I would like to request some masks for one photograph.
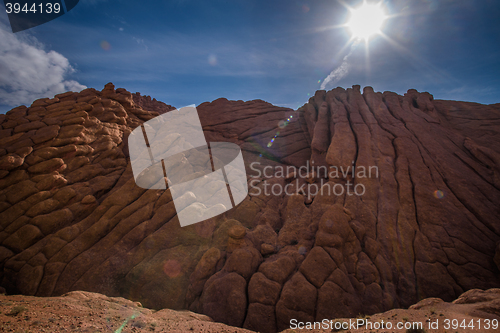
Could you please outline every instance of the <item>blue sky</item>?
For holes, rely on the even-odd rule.
[[[350,38],[349,31],[341,25],[347,21],[349,13],[345,5],[336,0],[288,1],[201,1],[185,0],[157,1],[81,0],[77,6],[65,15],[50,22],[16,34],[11,33],[3,6],[0,19],[0,113],[20,104],[29,104],[35,98],[50,97],[59,92],[90,87],[100,89],[109,81],[130,91],[151,96],[176,107],[210,101],[222,97],[238,100],[262,99],[277,105],[298,108],[319,88],[322,80],[341,63],[350,50],[346,45]],[[435,98],[471,101],[489,104],[500,102],[500,5],[497,0],[387,0],[382,3],[390,17],[382,30],[389,39],[379,36],[369,40],[368,48],[362,43],[352,49],[347,74],[330,89],[339,86],[346,88],[356,84],[372,86],[376,91],[394,91],[402,94],[411,88],[432,93]],[[361,2],[344,0],[344,4],[354,7]]]

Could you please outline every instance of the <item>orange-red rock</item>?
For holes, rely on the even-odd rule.
[[[430,94],[409,90],[403,97],[392,92],[376,93],[369,87],[318,91],[304,106],[295,111],[260,101],[231,101],[222,98],[196,107],[208,142],[227,141],[240,145],[246,165],[250,190],[254,195],[221,216],[181,229],[169,191],[141,189],[133,183],[127,139],[132,130],[146,121],[173,109],[170,105],[108,85],[101,91],[90,89],[36,101],[29,107],[18,107],[0,116],[0,284],[7,292],[52,296],[80,288],[129,298],[155,308],[169,307],[192,309],[212,316],[215,320],[264,332],[274,332],[285,327],[291,318],[307,320],[355,316],[409,306],[428,296],[450,301],[471,288],[500,288],[500,129],[495,123],[500,117],[500,106],[436,100]],[[264,194],[264,190],[288,185],[291,193]],[[308,164],[325,168],[299,172]],[[364,190],[362,195],[353,194],[356,185]],[[466,297],[483,297],[474,291]]]

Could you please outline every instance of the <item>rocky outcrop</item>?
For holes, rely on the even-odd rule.
[[[216,321],[269,333],[288,328],[290,318],[307,321],[371,314],[411,305],[426,297],[437,297],[449,302],[468,290],[500,287],[498,249],[500,238],[500,109],[496,105],[434,100],[431,94],[410,90],[403,97],[392,92],[376,93],[370,87],[319,91],[299,110],[277,107],[263,101],[231,101],[220,99],[197,106],[206,139],[210,142],[225,141],[237,143],[242,149],[248,176],[250,196],[235,208],[215,218],[181,229],[169,190],[143,190],[134,184],[128,155],[127,136],[133,129],[170,108],[159,105],[153,112],[136,96],[109,84],[101,91],[90,89],[36,101],[29,107],[18,107],[0,117],[0,283],[8,292],[42,296],[57,296],[76,289],[129,298],[151,308],[187,309],[208,315]]]
[[[181,332],[218,332],[251,333],[251,331],[239,328],[230,327],[220,323],[216,323],[207,316],[187,311],[178,311],[167,309],[156,311],[142,307],[141,303],[132,301],[119,297],[108,297],[97,293],[74,291],[58,297],[43,298],[17,295],[13,296],[0,295],[0,318],[2,332],[30,331],[35,332]]]
[[[134,93],[136,94],[132,94],[133,102],[134,100],[135,105],[145,110],[157,112],[161,114],[162,114],[171,110],[175,109],[175,107],[166,104],[160,101],[157,101],[156,98],[151,98],[151,96],[143,96],[138,92]]]
[[[214,332],[249,333],[253,331],[217,323],[207,316],[187,311],[178,311],[167,309],[156,311],[142,307],[141,303],[132,301],[119,297],[108,297],[97,293],[74,291],[61,296],[48,298],[18,295],[6,296],[0,294],[0,319],[2,331],[65,332],[96,332],[100,331],[121,332]],[[355,318],[337,318],[331,321],[317,322],[315,330],[306,329],[307,332],[326,333],[341,331],[343,327],[354,333],[360,332],[405,332],[418,331],[419,326],[427,332],[444,332],[446,327],[457,327],[453,331],[468,333],[479,332],[493,332],[498,328],[500,317],[500,289],[480,290],[475,289],[465,293],[458,299],[450,303],[434,298],[425,299],[407,309],[396,309],[383,313]],[[282,331],[282,333],[294,333],[298,330],[293,328]],[[381,325],[387,326],[391,325],[392,329],[375,329]],[[271,315],[263,312],[261,321]],[[289,327],[295,327],[299,322],[292,322]],[[299,324],[306,328],[307,323]],[[403,329],[397,329],[399,323]]]
[[[473,289],[463,294],[457,299],[451,302],[445,302],[439,298],[427,298],[422,300],[406,309],[395,309],[382,313],[378,313],[370,316],[362,315],[355,318],[337,318],[331,321],[316,323],[316,327],[323,329],[305,330],[309,332],[322,333],[344,331],[354,333],[379,332],[393,332],[397,333],[416,332],[425,332],[434,333],[451,331],[463,333],[486,332],[497,331],[500,326],[500,313],[499,309],[500,289],[479,290]],[[285,330],[280,333],[293,333],[299,331],[294,326],[298,324],[294,321],[290,329]],[[303,323],[305,328],[307,323]]]

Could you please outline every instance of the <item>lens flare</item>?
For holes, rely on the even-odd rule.
[[[209,65],[214,66],[218,65],[217,64],[217,56],[214,54],[210,54],[208,58],[208,61]]]
[[[163,270],[166,275],[171,278],[175,278],[181,274],[182,268],[180,264],[177,260],[172,259],[166,261],[163,267]]]
[[[442,199],[444,196],[444,192],[440,190],[436,190],[435,192],[434,190],[434,197],[438,199]]]
[[[111,46],[109,42],[105,40],[102,40],[100,43],[101,48],[106,51],[110,50],[111,48]]]

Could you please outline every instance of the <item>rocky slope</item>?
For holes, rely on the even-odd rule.
[[[138,302],[133,302],[120,297],[108,297],[97,293],[74,291],[59,297],[44,298],[18,295],[12,296],[0,295],[0,332],[26,331],[37,332],[118,332],[171,332],[175,333],[192,332],[249,333],[253,331],[240,328],[230,327],[220,323],[216,323],[206,316],[187,311],[178,311],[166,309],[156,311],[145,308]],[[459,331],[464,333],[483,332],[494,332],[500,318],[500,289],[491,289],[486,291],[478,290],[470,290],[451,303],[444,302],[436,298],[425,299],[407,309],[395,309],[384,313],[354,318],[338,318],[327,324],[333,326],[334,331],[344,331],[354,333],[369,332],[387,332],[387,329],[369,329],[377,324],[394,327],[391,332],[407,332],[403,325],[411,325],[416,329],[418,324],[428,333],[443,333],[447,331],[445,327],[454,325],[452,320],[456,320]],[[334,327],[348,327],[349,320],[356,323],[355,329],[338,330]],[[306,332],[330,333],[333,329],[323,327],[323,329],[313,329]],[[296,333],[297,329],[287,329],[282,333]],[[466,329],[459,327],[465,321]],[[359,319],[365,321],[357,326]],[[404,328],[397,330],[398,324]]]
[[[207,141],[228,141],[240,144],[247,168],[250,196],[234,209],[218,217],[181,229],[169,191],[138,189],[133,180],[128,156],[127,135],[138,125],[172,108],[108,85],[101,91],[90,89],[36,101],[28,108],[19,106],[0,117],[0,285],[10,293],[41,296],[58,296],[73,290],[84,290],[128,298],[150,308],[188,309],[227,324],[270,333],[288,328],[290,318],[308,321],[372,314],[410,305],[430,296],[450,301],[469,289],[500,287],[500,105],[481,105],[473,103],[433,100],[432,95],[411,90],[403,97],[391,92],[375,93],[370,87],[319,91],[303,107],[296,111],[257,100],[246,102],[221,99],[197,106]],[[302,173],[292,167],[315,166]],[[286,187],[290,195],[270,190]]]
[[[139,302],[135,302],[119,297],[108,297],[97,293],[74,291],[59,297],[44,298],[18,295],[14,296],[0,296],[0,332],[86,332],[90,333],[101,332],[171,332],[175,333],[192,332],[209,333],[213,332],[232,333],[251,333],[251,331],[214,322],[209,317],[191,312],[165,309],[159,311],[143,308]]]

